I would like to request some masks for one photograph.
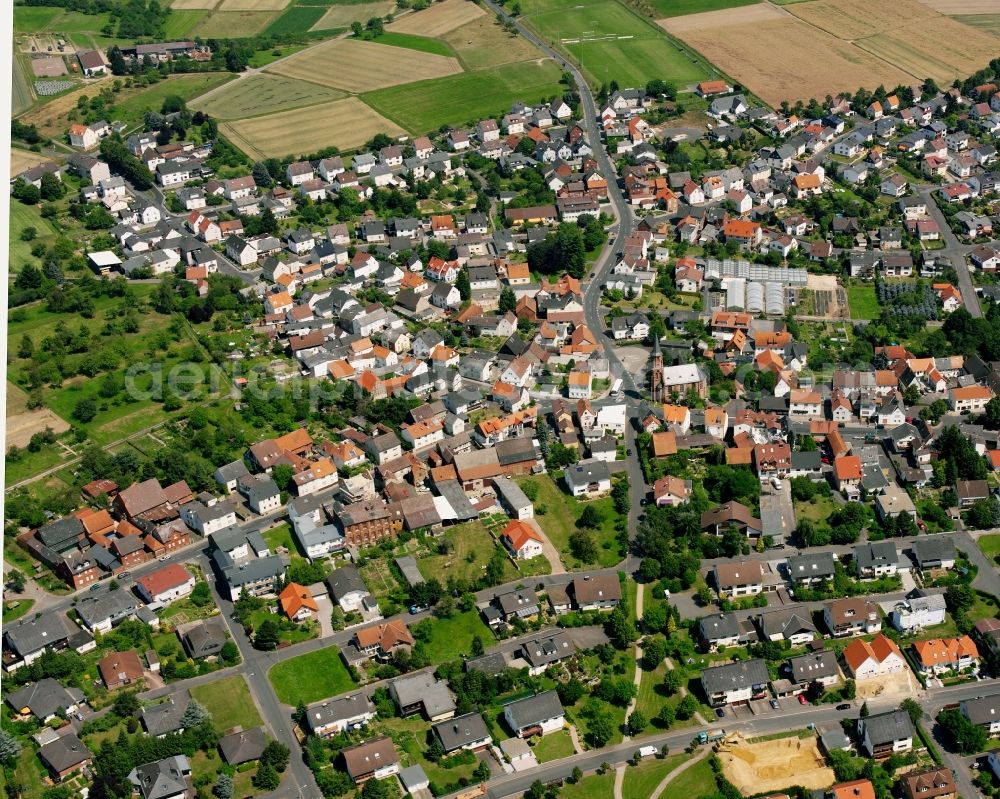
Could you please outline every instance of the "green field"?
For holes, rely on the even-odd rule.
[[[995,14],[955,15],[952,18],[959,22],[994,34],[1000,37],[1000,13]]]
[[[451,661],[470,654],[473,637],[479,636],[484,642],[492,640],[492,633],[482,620],[477,610],[471,610],[463,613],[458,613],[447,619],[434,618],[429,622],[421,622],[430,628],[431,632],[429,639],[424,644],[428,656],[433,664]],[[421,640],[415,633],[416,639]]]
[[[587,5],[576,4],[570,7],[560,1],[554,11],[549,3],[532,5],[543,9],[524,18],[527,23],[556,46],[568,51],[581,65],[591,79],[599,83],[615,80],[622,86],[640,86],[655,78],[684,83],[702,79],[708,75],[704,66],[672,39],[668,38],[650,22],[638,16],[616,0],[601,0]]]
[[[16,32],[33,32],[45,30],[51,21],[62,13],[62,8],[41,6],[22,6],[13,6],[13,24]]]
[[[134,94],[116,104],[115,119],[123,121],[132,126],[141,123],[146,110],[159,110],[165,97],[177,96],[186,102],[214,88],[234,79],[233,73],[210,73],[179,75],[159,82],[140,92]]]
[[[852,319],[870,320],[875,319],[879,316],[881,309],[877,299],[875,288],[871,286],[848,286],[846,290]]]
[[[1000,555],[1000,534],[988,534],[980,536],[977,540],[979,547],[988,558],[993,559]]]
[[[675,17],[697,13],[756,4],[761,0],[651,0],[652,4],[662,17]]]
[[[193,698],[200,702],[212,715],[214,726],[218,731],[223,732],[240,725],[245,730],[261,725],[261,720],[243,676],[237,675],[192,688],[190,692]]]
[[[636,766],[627,767],[622,787],[622,799],[647,799],[666,775],[690,758],[691,756],[683,753],[660,759],[651,757],[645,759]],[[684,796],[670,792],[663,794],[669,796]]]
[[[2,614],[2,620],[5,624],[16,620],[26,615],[32,608],[35,600],[31,599],[18,599],[14,598],[4,602]]]
[[[13,67],[11,113],[15,116],[29,109],[34,101],[30,83],[26,75],[24,65],[19,57],[14,56],[12,60]]]
[[[456,53],[448,44],[438,39],[398,32],[387,31],[373,41],[379,44],[401,47],[418,51],[449,57],[455,57]]]
[[[191,10],[172,10],[164,25],[164,36],[167,40],[184,38],[207,14],[207,10],[189,9]]]
[[[475,581],[479,579],[497,546],[480,520],[474,520],[447,529],[442,537],[452,545],[448,554],[432,554],[419,559],[418,566],[425,579],[439,578],[446,573],[461,580]],[[517,579],[517,573],[509,560],[505,559],[503,582]]]
[[[339,647],[333,646],[324,649],[298,656],[282,662],[272,668],[268,675],[279,701],[294,707],[301,702],[309,704],[349,691],[357,685],[351,678],[340,656]]]
[[[272,35],[296,33],[306,33],[326,14],[326,7],[320,6],[303,6],[291,5],[263,31],[263,35]]]
[[[668,784],[662,796],[667,797],[701,797],[716,794],[716,783],[715,776],[710,763],[710,758],[706,757],[699,762],[684,771]]]
[[[569,730],[561,730],[544,736],[535,743],[532,750],[539,764],[572,756],[575,752]]]
[[[298,549],[293,539],[291,528],[287,522],[285,522],[262,534],[263,537],[273,553],[278,547],[283,546],[292,554],[296,554]]]
[[[575,785],[567,783],[559,790],[560,799],[606,799],[613,794],[614,778],[614,771],[610,771],[602,775],[593,774],[584,778]]]
[[[346,96],[344,92],[320,85],[278,75],[257,74],[234,82],[205,99],[197,99],[190,104],[192,109],[206,111],[216,118],[222,120],[243,119],[331,101]]]
[[[507,64],[488,72],[468,73],[381,89],[361,96],[364,101],[378,112],[414,134],[435,130],[445,124],[464,124],[506,112],[512,103],[519,101],[532,103],[561,94],[559,82],[561,73],[556,63],[546,59],[540,63],[534,62]]]
[[[10,269],[11,273],[17,273],[23,265],[34,260],[31,254],[32,247],[38,242],[50,247],[57,232],[50,222],[42,217],[40,211],[40,206],[28,206],[16,201],[11,201],[10,207],[9,247]],[[21,235],[24,230],[30,227],[36,228],[36,238],[30,242],[21,240]]]

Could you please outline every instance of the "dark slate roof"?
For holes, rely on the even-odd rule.
[[[704,669],[701,674],[701,682],[706,693],[710,695],[718,692],[733,691],[759,685],[766,685],[770,679],[765,661],[761,659],[745,660]]]
[[[528,727],[546,720],[562,716],[564,712],[556,691],[552,690],[512,702],[504,705],[505,710],[509,715],[514,726],[518,729]]]

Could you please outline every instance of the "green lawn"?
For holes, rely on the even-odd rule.
[[[279,700],[293,707],[302,702],[309,704],[352,690],[356,684],[351,678],[342,660],[337,645],[324,649],[298,656],[282,662],[272,668],[268,676]]]
[[[262,534],[264,539],[273,553],[280,546],[284,547],[292,554],[296,554],[298,550],[293,537],[290,525],[285,522]]]
[[[480,579],[487,564],[497,546],[487,531],[482,521],[478,519],[449,528],[445,532],[442,538],[451,544],[451,550],[446,554],[436,554],[423,557],[418,560],[418,567],[425,579],[437,578],[441,580],[444,576],[454,576],[458,579],[473,581]],[[505,559],[503,582],[507,582],[517,579],[518,574],[509,560]]]
[[[978,543],[979,547],[988,558],[993,559],[1000,555],[1000,534],[988,534],[978,537]]]
[[[12,599],[4,601],[2,616],[3,623],[10,623],[24,616],[30,611],[34,604],[35,600],[34,599]]]
[[[610,771],[602,775],[595,774],[585,777],[575,785],[567,783],[559,790],[560,799],[605,799],[613,795],[614,779],[614,771]]]
[[[707,757],[684,771],[669,783],[662,795],[666,797],[686,797],[695,798],[716,794],[716,783],[715,776],[710,764],[710,758]]]
[[[623,86],[643,85],[654,77],[683,84],[703,79],[708,75],[705,66],[679,43],[668,37],[650,21],[637,15],[616,0],[600,0],[598,2],[567,7],[561,4],[554,9],[548,4],[541,5],[545,10],[526,16],[526,22],[557,47],[567,50],[583,67],[593,80],[599,83],[616,80]]]
[[[28,206],[12,199],[10,205],[9,250],[10,266],[10,272],[17,273],[25,264],[36,262],[30,251],[35,244],[50,245],[54,242],[57,231],[49,221],[41,216],[40,206]],[[31,241],[21,241],[21,235],[24,230],[33,227],[36,231],[36,238]]]
[[[651,0],[652,4],[660,15],[664,17],[674,17],[697,13],[755,4],[761,0]]]
[[[464,124],[506,112],[514,101],[533,103],[562,94],[558,83],[561,73],[557,65],[549,59],[534,61],[503,65],[489,71],[467,73],[381,89],[361,96],[363,100],[380,113],[415,134],[436,130],[443,124]]]
[[[456,53],[450,45],[441,40],[418,35],[389,31],[387,31],[374,40],[379,44],[401,47],[427,53],[435,54],[447,57],[456,57]]]
[[[1000,604],[994,596],[981,591],[975,591],[976,599],[975,603],[968,612],[968,617],[974,621],[984,618],[994,618],[1000,615]]]
[[[461,613],[457,613],[448,619],[433,618],[428,622],[420,622],[430,629],[430,636],[424,643],[428,656],[434,665],[458,659],[464,655],[470,655],[473,638],[478,635],[484,642],[492,640],[492,633],[482,620],[476,609]]]
[[[537,760],[542,763],[572,756],[575,752],[569,730],[564,729],[544,736],[537,741],[532,750]]]
[[[444,786],[453,783],[463,778],[470,780],[476,764],[463,764],[450,768],[446,768],[426,758],[427,738],[431,725],[420,716],[412,716],[404,719],[395,717],[378,721],[378,726],[390,735],[403,760],[403,766],[420,765],[432,783]]]
[[[878,302],[874,286],[848,286],[846,290],[852,319],[859,319],[868,320],[878,318],[881,308]]]
[[[178,96],[186,102],[236,77],[230,73],[204,73],[174,76],[153,85],[140,92],[134,94],[116,104],[115,118],[133,126],[142,122],[146,110],[159,110],[164,99],[169,96]]]
[[[532,484],[538,487],[538,498],[535,504],[536,513],[535,520],[559,552],[564,565],[571,570],[611,566],[617,564],[624,556],[615,537],[614,524],[616,516],[611,498],[607,497],[587,502],[581,502],[570,496],[547,474],[519,479],[520,485]],[[577,530],[577,521],[587,505],[594,506],[602,516],[602,524],[593,533],[598,543],[598,558],[596,563],[584,563],[571,554],[569,542],[571,534]]]
[[[296,45],[287,45],[274,48],[270,50],[256,50],[247,63],[250,68],[260,68],[270,64],[277,59],[287,57],[303,49],[308,45],[302,44]],[[313,85],[318,87],[318,83]]]
[[[823,529],[829,527],[828,520],[836,508],[831,497],[816,495],[808,501],[794,502],[795,515],[797,520],[808,519],[814,523],[817,528]]]
[[[207,15],[208,11],[191,9],[182,10],[172,9],[164,26],[164,35],[167,40],[183,38]]]
[[[636,766],[627,766],[622,787],[622,793],[623,799],[647,799],[653,792],[662,779],[678,766],[690,758],[687,754],[682,753],[661,759],[651,757],[645,759]],[[672,792],[665,792],[664,796],[675,796],[684,797],[684,794],[676,794]]]
[[[34,746],[29,743],[22,750],[16,761],[14,768],[14,774],[22,789],[19,796],[25,799],[41,799],[44,788],[42,780],[45,775],[40,760],[36,757]],[[7,789],[7,783],[6,769],[0,769],[0,785],[3,789],[0,794],[5,797],[9,796]]]
[[[13,7],[13,23],[16,32],[32,32],[45,30],[51,21],[62,13],[62,9],[57,7],[35,6],[18,5]]]
[[[243,676],[237,675],[192,688],[190,692],[193,698],[206,707],[212,715],[215,728],[221,733],[238,726],[246,730],[261,725],[261,720]]]

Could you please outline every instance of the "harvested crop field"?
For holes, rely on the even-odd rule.
[[[791,14],[840,39],[851,41],[898,29],[899,25],[925,24],[941,16],[928,7],[913,0],[838,0],[815,0],[788,6],[786,10]]]
[[[361,100],[351,97],[303,110],[291,111],[255,118],[223,123],[220,127],[241,150],[256,158],[308,154],[330,146],[345,150],[356,148],[380,132],[395,136],[405,133],[402,129],[364,104]]]
[[[405,15],[385,27],[389,30],[420,35],[436,38],[486,14],[481,8],[469,0],[445,0],[416,13]]]
[[[395,0],[379,0],[379,2],[372,2],[353,4],[335,4],[329,7],[321,19],[313,26],[311,30],[325,30],[350,27],[351,23],[356,20],[364,22],[373,17],[383,17],[396,8]]]
[[[408,49],[383,45],[374,42],[345,39],[336,39],[294,55],[268,68],[269,72],[356,92],[362,92],[411,82],[443,77],[461,72],[462,68],[457,59]]]
[[[172,0],[169,7],[174,10],[213,10],[219,4],[220,0]]]
[[[835,782],[834,770],[827,767],[818,747],[816,737],[804,738],[790,737],[750,744],[741,740],[721,747],[718,753],[726,777],[745,795],[779,790],[794,785],[799,785],[809,790],[825,789]]]
[[[1000,14],[973,14],[971,15],[957,15],[953,18],[962,24],[986,31],[1000,37]]]
[[[308,82],[266,73],[259,73],[227,84],[189,103],[189,107],[195,110],[204,110],[219,120],[236,120],[329,102],[345,96],[341,91]]]
[[[48,159],[38,153],[15,148],[10,149],[10,171],[12,176],[16,175],[25,170]]]
[[[997,0],[920,0],[923,4],[942,14],[949,15],[995,15],[998,11]]]
[[[291,0],[222,0],[221,4],[217,7],[222,11],[279,11],[284,9]]]
[[[442,37],[457,53],[469,70],[482,69],[498,65],[536,59],[542,56],[541,52],[523,37],[510,34],[492,17],[482,16],[451,31]]]
[[[69,429],[70,425],[64,420],[49,409],[42,409],[6,416],[6,428],[5,445],[8,450],[11,446],[26,447],[35,433],[44,431],[47,427],[57,434],[61,434]]]
[[[783,100],[807,99],[865,87],[873,88],[881,83],[887,86],[913,82],[913,77],[852,44],[820,31],[770,4],[745,7],[659,20],[664,28],[695,49],[724,72],[749,88],[766,102],[777,107]],[[796,64],[796,70],[788,70],[787,64]],[[755,31],[752,37],[745,35],[748,29]]]
[[[198,36],[206,38],[219,37],[243,38],[253,36],[260,32],[279,16],[279,12],[249,11],[214,11],[203,19],[190,33],[191,37]]]

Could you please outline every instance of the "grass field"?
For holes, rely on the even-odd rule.
[[[868,320],[877,318],[881,311],[874,287],[870,286],[851,286],[846,289],[852,319],[861,319]]]
[[[319,20],[312,25],[312,30],[321,30],[350,27],[351,23],[356,20],[363,23],[373,17],[383,17],[397,7],[392,0],[377,0],[377,2],[369,2],[354,4],[336,4],[329,6]]]
[[[794,503],[795,515],[798,520],[807,519],[814,523],[821,530],[829,527],[828,519],[835,510],[835,506],[831,498],[817,495],[808,501]]]
[[[292,111],[228,123],[220,126],[235,144],[253,157],[262,157],[307,154],[328,146],[334,146],[342,150],[357,148],[380,132],[393,136],[399,135],[405,131],[356,98],[351,97],[312,107],[307,115],[297,111]]]
[[[35,600],[31,599],[18,599],[14,598],[5,601],[3,605],[2,620],[4,624],[12,622],[24,616],[30,611],[34,604]]]
[[[647,799],[653,792],[662,779],[668,774],[692,756],[682,753],[661,759],[653,758],[646,758],[636,766],[627,768],[622,786],[622,799]],[[671,796],[684,796],[670,792],[664,795]]]
[[[988,534],[978,537],[978,543],[979,547],[988,558],[993,559],[1000,555],[1000,534]]]
[[[10,204],[9,231],[9,262],[11,275],[17,273],[23,265],[34,260],[31,254],[31,247],[37,243],[49,245],[54,241],[57,232],[50,222],[42,217],[39,206],[27,206],[12,200]],[[32,242],[21,241],[21,235],[24,230],[32,226],[36,231],[36,237]],[[11,174],[17,174],[12,164]]]
[[[388,26],[389,30],[431,37],[439,37],[485,14],[482,8],[468,0],[445,0],[435,3],[428,8],[413,14],[405,15]]]
[[[421,558],[418,562],[418,567],[426,580],[446,573],[462,580],[476,580],[480,578],[497,545],[495,544],[481,521],[474,520],[445,530],[444,538],[452,544],[452,551],[446,555],[435,554]],[[504,582],[516,579],[517,574],[509,560],[505,560]]]
[[[453,48],[464,65],[471,71],[493,67],[502,64],[533,60],[543,56],[539,50],[522,36],[509,33],[492,17],[482,16],[449,32],[442,37]]]
[[[561,730],[544,736],[537,741],[532,750],[539,764],[572,756],[575,752],[569,730]]]
[[[279,12],[251,11],[213,11],[208,14],[190,31],[189,35],[207,38],[217,37],[236,38],[243,38],[257,35],[279,18]]]
[[[199,97],[189,105],[192,109],[206,111],[219,120],[245,119],[266,113],[275,113],[306,106],[322,104],[344,97],[344,93],[331,88],[278,75],[257,74],[235,82],[203,99]]]
[[[292,554],[296,554],[298,550],[293,537],[291,528],[287,522],[285,522],[264,533],[263,536],[273,553],[278,547],[284,547]]]
[[[184,37],[201,22],[208,12],[204,10],[191,9],[187,10],[172,9],[164,26],[164,37],[169,40],[180,39]]]
[[[365,94],[363,98],[372,108],[414,134],[435,130],[443,124],[462,124],[506,112],[514,101],[533,103],[560,94],[559,80],[561,73],[557,65],[549,59],[539,62],[530,62],[502,65],[493,70],[462,74],[450,77],[393,87]]]
[[[455,58],[372,42],[349,39],[336,39],[297,54],[270,67],[269,72],[292,78],[310,80],[324,85],[359,93],[416,81],[444,77],[461,71],[461,66]]]
[[[388,31],[376,39],[376,43],[397,47],[454,58],[456,53],[447,43],[441,40],[418,35]]]
[[[988,14],[959,14],[952,17],[957,21],[965,25],[989,32],[1000,37],[1000,13]]]
[[[295,657],[280,663],[271,669],[268,676],[279,700],[288,705],[295,707],[301,702],[308,704],[349,691],[356,686],[340,657],[338,646],[334,646]]]
[[[485,642],[492,640],[492,633],[482,620],[477,610],[471,610],[463,613],[458,613],[447,619],[434,618],[429,625],[431,632],[429,639],[425,643],[426,650],[432,664],[436,664],[451,661],[470,654],[473,637],[479,636]]]
[[[672,17],[755,4],[761,0],[650,0],[652,4],[662,17]]]
[[[308,6],[290,6],[270,23],[265,31],[266,35],[305,33],[314,27],[326,13],[326,9],[322,7]]]
[[[687,769],[670,782],[662,795],[666,797],[701,797],[716,794],[716,783],[715,776],[710,763],[710,758],[706,758]]]
[[[217,680],[205,685],[195,687],[190,690],[192,697],[204,705],[212,715],[214,726],[218,731],[223,732],[239,726],[246,730],[261,725],[261,720],[243,676],[237,675]]]
[[[32,106],[34,99],[30,83],[26,75],[22,60],[16,56],[12,56],[12,86],[11,113],[15,116],[22,113]]]
[[[559,790],[560,799],[605,799],[613,795],[614,779],[614,770],[601,775],[593,774],[584,778],[576,784],[566,784]]]
[[[15,32],[33,32],[46,30],[53,19],[62,13],[62,9],[57,7],[33,6],[18,5],[13,7],[13,23]]]
[[[535,520],[558,551],[564,565],[571,571],[602,566],[611,566],[619,562],[624,555],[620,550],[615,539],[614,526],[615,516],[611,499],[607,497],[585,503],[576,500],[561,490],[550,476],[532,476],[517,481],[523,486],[529,483],[536,485],[538,489]],[[593,506],[601,513],[603,520],[601,526],[593,532],[598,545],[598,562],[589,564],[581,562],[570,553],[569,539],[577,527],[577,521],[587,505]],[[543,515],[538,512],[543,506],[547,510]]]
[[[235,76],[230,73],[204,73],[173,76],[137,92],[126,94],[124,90],[118,97],[125,97],[117,103],[115,118],[123,121],[132,126],[140,123],[146,110],[152,109],[159,110],[164,99],[169,96],[177,96],[186,101],[190,100],[227,82],[233,80]]]

